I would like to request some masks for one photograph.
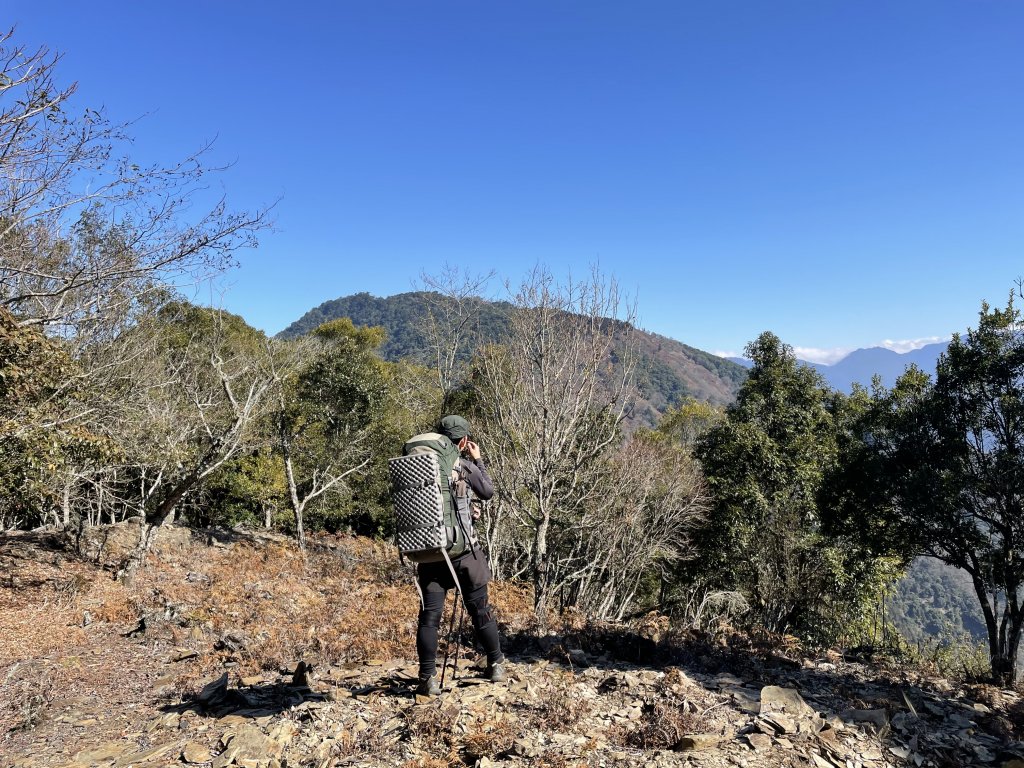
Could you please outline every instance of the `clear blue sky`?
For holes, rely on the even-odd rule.
[[[1024,4],[1002,0],[893,2],[673,0],[661,2],[389,2],[22,2],[6,7],[19,41],[63,51],[62,77],[81,83],[77,104],[104,104],[115,119],[148,115],[133,129],[140,158],[177,158],[216,136],[213,159],[236,161],[219,181],[234,207],[253,207],[278,198],[276,226],[226,279],[222,305],[273,333],[323,301],[363,290],[383,296],[410,290],[422,269],[453,262],[516,280],[535,263],[579,273],[595,261],[637,295],[641,326],[710,351],[735,352],[766,328],[798,348],[832,349],[948,335],[974,324],[982,298],[1001,305],[1024,264]]]

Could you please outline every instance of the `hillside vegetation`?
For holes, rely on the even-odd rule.
[[[934,558],[918,558],[913,561],[906,574],[896,585],[887,598],[888,618],[906,641],[921,647],[937,644],[954,644],[960,642],[982,643],[986,636],[986,629],[969,576],[962,571],[944,564]]]

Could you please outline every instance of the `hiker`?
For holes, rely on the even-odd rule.
[[[494,682],[506,680],[505,660],[501,650],[497,624],[488,596],[488,584],[492,576],[487,558],[471,531],[469,551],[451,560],[451,564],[458,579],[465,607],[472,620],[477,639],[487,655],[486,678]],[[456,587],[447,561],[436,562],[422,562],[417,565],[417,579],[422,598],[418,622],[416,645],[419,661],[419,682],[416,692],[436,696],[441,690],[436,671],[438,636],[447,591]],[[470,426],[466,419],[456,415],[448,415],[441,420],[437,430],[449,439],[460,450],[459,473],[463,491],[467,487],[479,500],[489,500],[493,495],[493,485],[482,460],[479,446],[471,439]]]

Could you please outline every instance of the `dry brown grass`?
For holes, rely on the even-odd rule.
[[[46,717],[52,706],[64,699],[79,698],[94,700],[96,689],[104,685],[114,696],[121,692],[120,680],[110,680],[114,657],[123,664],[127,655],[120,647],[124,642],[116,629],[112,630],[107,622],[132,620],[136,615],[130,595],[106,573],[61,546],[68,541],[52,535],[10,534],[0,537],[0,612],[0,732],[35,726]]]
[[[689,703],[667,702],[659,699],[644,707],[644,715],[639,726],[625,734],[625,745],[647,750],[672,748],[687,734],[707,732],[709,728],[706,718],[700,716]]]
[[[609,733],[609,741],[618,745],[646,750],[671,749],[678,745],[683,736],[700,733],[712,733],[721,730],[722,723],[716,721],[720,700],[701,685],[690,679],[677,668],[673,667],[666,670],[664,677],[658,682],[653,695],[643,704],[641,720],[635,725],[615,727]]]
[[[275,669],[301,658],[319,665],[408,655],[418,607],[415,589],[410,580],[400,587],[372,579],[388,569],[382,550],[365,541],[351,540],[344,549],[315,549],[305,558],[290,544],[239,543],[228,549],[198,549],[175,563],[153,560],[136,579],[135,589],[147,597],[150,609],[172,606],[182,624],[195,628],[208,641],[230,634],[241,639],[242,649],[223,651],[239,662],[239,674],[251,674],[263,669]],[[186,573],[200,573],[204,578],[191,581],[183,578]]]
[[[184,538],[183,545],[153,552],[129,586],[114,580],[112,571],[82,557],[56,538],[45,541],[19,535],[0,539],[0,652],[0,681],[9,676],[2,697],[10,703],[0,714],[3,729],[38,722],[54,699],[91,701],[99,708],[107,701],[144,699],[153,707],[193,695],[205,680],[220,673],[226,660],[236,661],[233,678],[278,669],[302,659],[316,666],[415,656],[415,629],[418,607],[413,568],[401,565],[392,545],[351,537],[314,536],[305,558],[292,543],[237,536],[223,545],[210,545],[201,537]],[[494,583],[491,597],[501,621],[513,632],[534,626],[531,589],[526,585]],[[426,711],[411,720],[411,736],[438,765],[458,763],[464,742],[454,743]],[[471,725],[470,748],[497,752],[510,748],[511,727],[480,724]],[[572,717],[575,709],[555,696],[535,717],[553,721]],[[174,647],[192,648],[199,656],[177,664],[165,661]],[[45,670],[46,686],[29,681],[31,670]],[[144,619],[144,629],[130,633]]]
[[[404,715],[409,738],[415,748],[426,753],[431,759],[447,766],[461,763],[458,753],[457,728],[460,712],[457,706],[446,704],[442,698],[429,704],[413,707],[405,710]]]
[[[500,582],[494,581],[489,588],[489,598],[496,611],[499,621],[513,631],[525,631],[535,628],[538,623],[533,610],[533,591],[530,585],[520,582]]]
[[[402,768],[451,768],[455,763],[448,759],[442,759],[426,756],[421,756],[403,763]]]
[[[46,547],[28,537],[6,538],[0,548],[0,565],[7,566],[7,578],[0,585],[0,668],[18,661],[53,657],[54,661],[96,643],[96,628],[106,625],[110,636],[122,635],[145,616],[145,635],[123,643],[153,642],[164,647],[187,646],[200,652],[199,659],[176,670],[178,689],[194,687],[200,679],[220,669],[227,656],[238,663],[237,674],[248,675],[289,665],[300,659],[319,665],[413,656],[418,602],[412,567],[401,565],[391,545],[353,537],[314,536],[306,558],[289,542],[239,540],[227,546],[208,546],[200,540],[170,552],[153,553],[129,587],[114,580],[109,572],[48,541]],[[502,621],[524,626],[532,620],[530,589],[519,584],[495,584],[491,595]],[[216,642],[229,634],[242,641],[217,649]],[[93,625],[82,626],[87,615]]]
[[[545,690],[541,702],[534,708],[536,728],[542,731],[566,733],[571,732],[574,726],[592,710],[592,703],[581,697],[570,679],[557,682]]]
[[[0,682],[0,698],[4,703],[5,712],[0,715],[0,722],[7,721],[9,729],[31,728],[41,719],[54,698],[56,681],[55,676],[51,674],[47,664],[35,661],[23,663],[15,663]]]
[[[486,720],[472,724],[461,742],[463,753],[471,764],[477,760],[484,757],[492,759],[511,751],[515,741],[520,736],[521,730],[506,718],[500,721],[491,719]]]

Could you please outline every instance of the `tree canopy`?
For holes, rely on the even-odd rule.
[[[934,382],[917,368],[903,374],[891,391],[877,386],[869,406],[852,423],[835,483],[835,528],[855,534],[877,551],[895,553],[903,557],[927,553],[969,574],[985,620],[994,676],[1003,683],[1013,681],[1024,616],[1020,601],[1024,570],[1024,343],[1021,313],[1012,294],[1004,310],[982,304],[977,327],[955,337],[939,361]]]

